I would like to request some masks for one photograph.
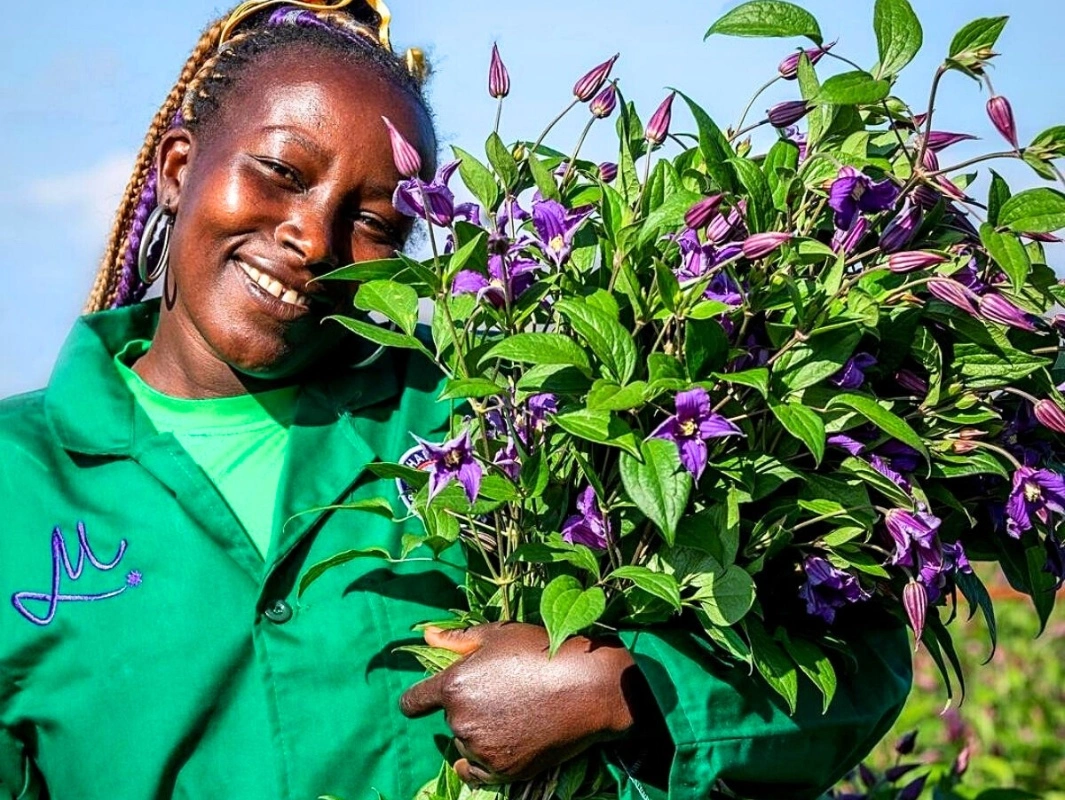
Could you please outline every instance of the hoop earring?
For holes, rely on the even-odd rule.
[[[160,277],[168,266],[171,237],[175,217],[165,205],[158,205],[151,213],[146,221],[138,252],[138,274],[143,284],[150,285]]]

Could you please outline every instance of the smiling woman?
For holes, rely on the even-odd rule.
[[[365,560],[327,573],[297,602],[297,584],[309,567],[352,545],[396,552],[419,521],[343,516],[335,507],[398,498],[391,477],[370,468],[375,461],[399,461],[415,435],[438,441],[452,410],[436,400],[442,379],[428,359],[389,352],[373,363],[325,317],[350,308],[355,285],[315,280],[337,266],[392,256],[410,234],[411,219],[393,204],[397,185],[435,172],[436,137],[419,85],[424,71],[416,52],[397,58],[388,45],[388,11],[380,1],[244,2],[206,30],[148,131],[84,318],[76,322],[47,389],[0,403],[0,499],[8,515],[0,541],[0,593],[12,600],[0,619],[0,798],[72,797],[84,800],[162,797],[304,798],[321,796],[410,798],[436,771],[442,749],[471,784],[528,778],[598,744],[647,784],[621,783],[644,796],[668,784],[673,797],[704,798],[718,775],[763,794],[811,796],[833,780],[891,724],[909,685],[908,659],[898,630],[873,631],[852,648],[872,697],[841,684],[836,711],[822,717],[811,705],[809,727],[772,707],[762,688],[734,670],[722,674],[682,632],[661,639],[662,670],[646,677],[618,639],[574,637],[549,661],[545,630],[533,625],[486,625],[470,632],[429,630],[427,639],[464,657],[432,681],[397,681],[395,647],[410,642],[412,627],[462,603],[455,565],[435,562],[380,568]],[[561,260],[577,225],[562,205],[535,223],[547,246]],[[664,716],[690,718],[684,753],[666,730]],[[151,280],[163,283],[162,301],[141,301]],[[412,143],[406,159],[392,159],[396,140]],[[771,776],[760,775],[762,763],[778,763]]]

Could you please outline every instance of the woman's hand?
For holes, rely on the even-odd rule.
[[[463,659],[442,672],[411,687],[401,698],[402,712],[413,718],[442,709],[455,737],[455,746],[462,757],[453,766],[466,783],[484,784],[520,781],[573,757],[595,743],[621,737],[631,730],[643,704],[655,702],[628,651],[620,643],[576,637],[566,641],[554,657],[548,658],[548,635],[542,627],[519,623],[496,623],[449,631],[430,629],[425,632],[426,643],[462,654]]]

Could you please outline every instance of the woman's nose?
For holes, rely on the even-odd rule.
[[[333,245],[333,227],[327,214],[318,213],[304,213],[292,217],[277,228],[276,236],[279,244],[285,249],[298,255],[305,264],[325,263],[335,265],[337,259]]]

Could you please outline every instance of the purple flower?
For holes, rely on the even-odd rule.
[[[563,540],[571,544],[580,544],[596,550],[606,550],[611,538],[610,522],[599,506],[594,489],[590,485],[578,496],[577,503],[578,514],[573,515],[565,520],[561,533]]]
[[[808,154],[808,139],[807,135],[800,132],[797,126],[788,127],[784,132],[784,137],[789,140],[799,148],[798,161],[800,165],[805,162]]]
[[[894,748],[897,754],[904,756],[912,754],[915,748],[916,739],[918,734],[918,730],[914,730],[902,735],[895,743]]]
[[[926,251],[905,251],[891,254],[887,261],[887,266],[890,271],[898,273],[906,273],[932,267],[946,262],[947,260],[944,256]]]
[[[675,271],[678,279],[683,282],[690,282],[702,278],[717,265],[738,255],[740,251],[739,245],[728,245],[719,249],[708,243],[701,243],[696,232],[689,228],[675,237],[683,257],[681,266]],[[740,290],[725,271],[719,271],[713,276],[704,293],[704,297],[735,306],[743,303]]]
[[[856,457],[862,453],[866,445],[862,442],[855,438],[846,434],[841,433],[830,435],[826,440],[828,445],[843,449],[851,455]]]
[[[969,134],[961,133],[955,133],[943,131],[933,131],[928,134],[927,141],[927,148],[932,151],[937,153],[950,146],[957,143],[968,140],[974,140],[978,137]]]
[[[498,99],[504,98],[509,94],[510,88],[510,81],[509,74],[500,56],[497,44],[493,43],[489,73],[489,79],[488,90],[491,97]]]
[[[870,465],[880,473],[886,477],[898,486],[908,492],[911,487],[905,476],[896,470],[891,462],[878,454],[874,454],[870,456]]]
[[[851,390],[861,387],[865,380],[865,370],[875,366],[877,362],[876,358],[870,354],[861,352],[848,359],[842,369],[829,378],[829,382],[840,388]]]
[[[414,438],[422,445],[427,457],[426,468],[430,471],[429,490],[428,498],[430,501],[452,481],[458,481],[464,489],[469,502],[474,502],[478,494],[483,473],[482,468],[474,457],[469,431],[467,430],[455,438],[441,445],[432,444],[416,436]]]
[[[646,140],[653,145],[661,145],[668,135],[671,121],[671,108],[676,92],[671,92],[654,112],[645,129],[644,135]]]
[[[915,639],[919,641],[925,625],[927,608],[929,597],[925,586],[919,582],[912,580],[903,588],[902,602],[911,626],[914,631]],[[912,796],[916,798],[917,794]]]
[[[557,396],[551,393],[541,393],[529,397],[525,404],[526,408],[525,419],[517,428],[518,435],[524,444],[528,445],[534,436],[542,435],[547,423],[547,417],[558,412]]]
[[[863,590],[855,576],[845,571],[836,568],[823,558],[811,555],[803,561],[803,570],[806,576],[806,582],[800,587],[799,596],[806,601],[808,614],[819,617],[829,624],[834,622],[837,610],[849,604],[867,600],[870,595]]]
[[[568,212],[560,202],[549,199],[541,199],[533,203],[532,217],[537,236],[533,241],[553,263],[556,267],[560,267],[568,257],[572,248],[572,240],[581,224],[590,213],[590,209],[578,209]]]
[[[1036,419],[1045,427],[1059,433],[1065,433],[1065,412],[1055,401],[1045,398],[1037,401],[1034,405],[1034,414]]]
[[[917,397],[925,397],[929,390],[929,386],[927,382],[911,370],[905,369],[901,369],[896,372],[894,377],[899,386]]]
[[[1019,148],[1016,124],[1011,105],[1005,97],[996,95],[988,99],[986,107],[987,113],[994,126],[1011,145],[1015,150]]]
[[[615,83],[610,83],[597,95],[592,100],[589,107],[591,113],[594,117],[602,119],[610,116],[616,107],[617,103],[617,91]]]
[[[868,231],[868,223],[864,216],[856,215],[849,229],[836,228],[831,243],[832,249],[838,253],[849,254],[855,250]]]
[[[1006,506],[1007,518],[1006,528],[1009,535],[1015,538],[1020,538],[1022,534],[1034,527],[1033,516],[1045,525],[1049,524],[1050,513],[1065,514],[1065,482],[1061,475],[1049,470],[1022,466],[1013,475],[1012,490]]]
[[[1008,326],[1028,331],[1035,331],[1034,316],[1018,307],[998,293],[989,293],[980,297],[978,301],[978,312],[985,319]]]
[[[960,542],[954,542],[943,545],[944,565],[945,570],[950,571],[958,571],[969,574],[973,571],[963,547]]]
[[[797,78],[797,71],[803,51],[798,51],[783,59],[778,66],[778,72],[780,76],[786,80],[791,80]],[[804,51],[809,60],[812,65],[816,65],[823,57],[836,43],[835,41],[821,47],[808,49]]]
[[[907,198],[901,210],[885,227],[879,241],[881,250],[886,253],[894,253],[909,244],[922,220],[923,213],[920,206],[913,203]]]
[[[850,166],[843,166],[830,187],[828,204],[835,212],[835,224],[837,228],[850,229],[855,216],[860,212],[869,213],[887,210],[893,205],[898,195],[898,188],[889,180],[874,182],[867,176]]]
[[[617,176],[618,172],[618,164],[611,162],[601,162],[598,167],[599,177],[602,182],[607,183],[613,182]]]
[[[799,100],[795,101],[787,101],[776,104],[768,110],[767,114],[770,124],[777,128],[787,128],[800,120],[809,113],[811,107],[806,101]]]
[[[972,291],[957,281],[950,279],[936,278],[931,280],[926,284],[929,291],[935,298],[958,308],[975,317],[977,313],[977,304],[979,297]]]
[[[488,256],[488,277],[478,272],[470,270],[463,270],[456,274],[452,286],[452,295],[476,294],[479,299],[487,299],[495,308],[500,308],[520,297],[535,281],[535,272],[541,268],[540,264],[534,260],[516,257],[510,254]]]
[[[426,203],[428,207],[428,217],[433,224],[442,227],[449,227],[456,216],[455,198],[448,186],[448,182],[459,165],[459,161],[452,161],[439,169],[431,182],[427,183],[416,177],[402,182],[396,188],[393,199],[393,206],[403,214],[418,219],[424,219],[426,215]]]
[[[496,223],[497,227],[500,232],[505,232],[509,224],[513,221],[519,224],[531,218],[531,215],[521,207],[517,199],[512,196],[508,196],[501,204],[497,214]]]
[[[516,482],[519,477],[521,469],[521,464],[517,447],[513,439],[508,438],[503,448],[498,451],[493,459],[493,463],[511,480]]]
[[[690,229],[697,230],[706,227],[716,212],[723,198],[722,194],[714,194],[698,201],[689,208],[685,215],[685,225]]]
[[[791,240],[792,234],[784,232],[766,232],[752,235],[746,238],[742,244],[742,252],[745,257],[752,260],[764,257],[774,252],[784,244]]]
[[[395,127],[387,117],[381,116],[389,133],[395,167],[402,176],[409,179],[415,178],[420,174],[422,166],[421,158],[417,151]]]
[[[925,511],[912,512],[901,509],[890,509],[885,515],[885,524],[895,546],[895,552],[891,560],[891,564],[913,567],[920,567],[919,561],[928,559],[938,563],[942,561],[941,549],[936,540],[936,534],[941,523],[940,519]],[[917,559],[916,563],[914,557],[916,553]]]
[[[708,456],[706,440],[734,435],[743,435],[742,431],[728,419],[711,411],[710,398],[705,389],[696,388],[677,393],[675,400],[676,413],[661,424],[651,433],[651,437],[669,440],[677,445],[682,465],[698,480],[706,467]]]
[[[741,200],[738,204],[729,211],[727,215],[720,214],[712,219],[708,225],[706,231],[707,240],[716,244],[729,240],[735,235],[745,230],[743,215],[746,209],[746,201]]]
[[[593,97],[607,79],[619,54],[615,54],[613,57],[594,67],[578,80],[573,89],[574,96],[582,102],[586,102]]]

